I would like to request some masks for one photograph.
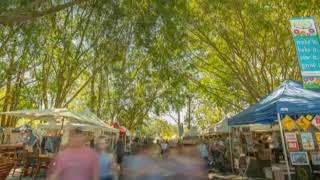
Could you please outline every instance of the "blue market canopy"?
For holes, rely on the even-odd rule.
[[[277,112],[281,115],[292,115],[301,114],[316,113],[320,113],[320,93],[312,90],[304,89],[302,84],[298,82],[290,80],[288,80],[283,83],[274,91],[269,95],[260,101],[241,112],[235,116],[229,119],[229,125],[252,124],[274,124],[277,118]]]

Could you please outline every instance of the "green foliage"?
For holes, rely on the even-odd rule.
[[[272,0],[268,1],[244,0],[189,0],[172,1],[152,0],[125,0],[121,1],[105,0],[50,0],[46,1],[28,0],[5,0],[0,2],[0,40],[0,106],[3,111],[32,108],[58,108],[65,107],[76,110],[89,108],[106,122],[117,121],[131,130],[140,129],[151,121],[154,127],[163,126],[167,128],[164,132],[172,132],[163,121],[152,121],[169,112],[181,113],[187,106],[189,96],[194,100],[191,111],[193,123],[199,126],[208,126],[220,120],[226,115],[238,112],[268,94],[283,81],[288,79],[301,80],[288,20],[292,16],[318,16],[320,4],[315,1],[296,1]],[[17,120],[2,116],[0,126],[14,126]],[[178,118],[177,124],[182,123],[182,119]],[[167,137],[171,135],[157,132]]]
[[[166,139],[170,139],[174,137],[177,137],[177,127],[168,123],[167,121],[159,119],[156,119],[152,121],[146,126],[142,128],[144,129],[142,130],[145,135],[149,137],[159,138]]]

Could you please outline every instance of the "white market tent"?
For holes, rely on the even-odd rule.
[[[80,128],[84,130],[85,131],[94,131],[94,130],[102,128],[103,127],[91,125],[86,124],[72,123],[66,123],[64,126],[65,129],[69,129]],[[61,124],[57,123],[47,123],[45,124],[39,124],[37,128],[40,129],[48,129],[57,130],[61,128]]]
[[[40,120],[50,122],[61,122],[66,120],[66,121],[70,122],[87,124],[98,125],[98,124],[90,120],[83,117],[77,113],[72,112],[66,109],[45,109],[41,110],[37,109],[32,109],[30,110],[20,110],[0,113],[1,115],[5,115],[18,117],[25,118],[32,120]]]
[[[93,113],[90,111],[86,109],[86,110],[81,111],[79,114],[85,118],[92,122],[95,122],[95,125],[102,127],[103,127],[103,129],[108,131],[110,132],[119,133],[119,130],[110,126],[103,121]]]

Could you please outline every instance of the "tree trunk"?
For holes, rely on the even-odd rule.
[[[178,109],[177,114],[178,114],[178,118],[177,122],[178,130],[179,138],[181,138],[182,134],[181,123],[180,110],[181,109]]]
[[[190,131],[191,127],[191,103],[192,97],[190,96],[188,96],[188,128]]]
[[[9,111],[10,109],[11,102],[10,102],[12,99],[11,89],[12,81],[12,76],[14,71],[15,63],[13,59],[11,59],[10,62],[8,70],[6,73],[7,75],[6,80],[7,80],[6,84],[6,88],[4,101],[2,111],[5,112]],[[7,116],[6,115],[2,115],[1,118],[1,127],[5,127],[7,125],[6,120],[7,120]]]

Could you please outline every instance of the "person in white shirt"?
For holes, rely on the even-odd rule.
[[[208,147],[204,140],[201,140],[201,142],[198,146],[198,148],[197,146],[199,152],[200,152],[201,157],[203,158],[207,166],[209,165],[209,161],[208,154],[209,156]]]

